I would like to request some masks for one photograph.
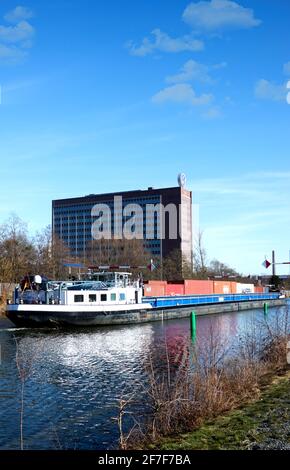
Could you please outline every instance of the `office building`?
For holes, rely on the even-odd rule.
[[[182,255],[191,263],[192,253],[192,194],[181,185],[179,187],[156,189],[152,188],[148,189],[105,194],[91,194],[87,196],[67,199],[53,200],[52,205],[52,223],[53,233],[61,239],[69,249],[73,256],[82,257],[88,250],[94,237],[94,228],[106,208],[110,211],[110,216],[105,219],[106,230],[113,237],[121,239],[124,235],[124,231],[129,224],[133,239],[135,231],[136,238],[141,238],[145,249],[155,258],[159,257],[162,259],[175,249],[181,250]],[[138,210],[134,215],[134,224],[129,222],[133,220],[131,211],[136,206]]]

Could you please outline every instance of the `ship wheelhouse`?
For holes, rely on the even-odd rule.
[[[40,276],[35,276],[36,282],[33,280],[29,284],[21,285],[15,290],[15,303],[22,304],[74,305],[95,306],[112,306],[136,304],[142,303],[142,288],[139,281],[131,282],[131,274],[126,272],[91,272],[82,276],[84,279],[71,281],[49,281],[43,282]]]

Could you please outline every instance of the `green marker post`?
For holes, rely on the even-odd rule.
[[[191,325],[191,337],[192,341],[195,341],[196,339],[196,314],[193,310],[191,313],[190,321]]]
[[[264,315],[267,316],[268,314],[269,304],[268,303],[264,303]]]

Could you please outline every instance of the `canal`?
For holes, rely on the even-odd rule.
[[[4,321],[0,322],[0,340],[1,354],[0,377],[0,449],[19,449],[20,435],[21,377],[24,382],[24,409],[23,428],[25,449],[111,449],[117,446],[118,438],[118,428],[114,419],[118,414],[118,401],[125,393],[134,392],[142,394],[146,385],[147,375],[145,365],[151,356],[157,371],[162,368],[168,355],[178,361],[190,336],[189,319],[182,319],[140,325],[68,331],[20,329],[10,328]],[[264,313],[260,309],[246,312],[197,317],[197,333],[199,341],[207,342],[209,331],[215,331],[229,344],[234,342],[249,326],[253,320],[263,319]],[[285,312],[285,306],[269,310],[269,322],[274,321]]]

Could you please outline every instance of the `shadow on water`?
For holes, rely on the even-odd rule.
[[[190,334],[189,319],[183,319],[137,325],[73,330],[44,330],[8,328],[0,330],[1,356],[0,379],[0,449],[19,449],[20,378],[15,359],[16,349],[16,340],[24,366],[30,369],[25,383],[24,402],[24,449],[107,449],[116,446],[118,439],[118,430],[113,418],[117,416],[117,403],[123,393],[135,391],[141,394],[147,379],[145,364],[149,357],[154,357],[155,367],[162,369],[166,360],[164,344],[166,339],[168,354],[178,361]],[[262,317],[264,312],[258,310],[241,313],[226,314],[197,317],[197,328],[199,340],[206,342],[209,330],[214,328],[223,338],[233,341],[252,319]],[[270,314],[275,317],[277,310],[273,309]]]

